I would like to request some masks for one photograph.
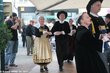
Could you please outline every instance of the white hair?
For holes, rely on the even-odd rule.
[[[38,15],[37,18],[37,24],[35,25],[38,29],[40,26],[39,19],[42,18],[44,18],[45,21],[45,19],[44,15]]]

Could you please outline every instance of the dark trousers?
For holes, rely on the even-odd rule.
[[[67,59],[67,55],[66,57],[67,53],[67,39],[62,39],[64,40],[56,40],[56,53],[59,66],[60,67],[64,66],[63,65],[63,61]]]
[[[22,39],[23,47],[25,47],[26,43],[26,36],[24,35],[22,35]]]

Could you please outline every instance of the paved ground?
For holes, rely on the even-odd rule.
[[[19,39],[19,49],[15,62],[18,66],[19,67],[10,67],[10,71],[4,72],[7,73],[40,73],[39,68],[40,68],[39,65],[34,64],[32,60],[32,56],[27,56],[26,53],[26,48],[24,48],[22,47],[21,36]],[[53,52],[53,60],[48,66],[49,70],[48,73],[76,73],[76,69],[74,60],[73,63],[68,64],[68,63],[65,62],[64,65],[64,71],[63,72],[59,72],[59,70],[58,66],[55,52]],[[42,73],[46,73],[48,72],[44,72]]]

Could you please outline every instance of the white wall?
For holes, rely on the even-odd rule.
[[[98,14],[101,16],[104,16],[108,13],[110,13],[110,8],[101,8],[101,10]],[[79,9],[79,14],[83,12],[86,12],[86,8],[81,8],[83,9]]]

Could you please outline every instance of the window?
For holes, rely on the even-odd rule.
[[[35,13],[21,13],[21,18],[24,19],[24,23],[27,25],[28,24],[30,20],[35,19],[36,19],[36,17]]]
[[[30,0],[28,0],[19,0],[19,2],[26,2]]]

